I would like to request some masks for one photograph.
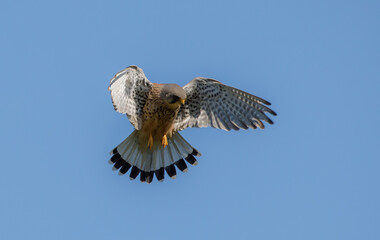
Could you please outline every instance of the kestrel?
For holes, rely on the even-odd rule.
[[[176,178],[176,167],[184,173],[188,170],[185,160],[192,165],[198,165],[195,156],[201,156],[201,153],[188,143],[178,132],[189,127],[212,127],[225,130],[231,130],[264,128],[263,121],[273,125],[272,120],[264,113],[277,114],[266,106],[271,104],[265,100],[235,88],[225,85],[214,79],[199,77],[195,78],[182,88],[176,84],[163,84],[151,83],[146,77],[142,69],[136,66],[130,66],[116,74],[112,79],[108,89],[111,93],[112,100],[115,110],[126,115],[135,129],[130,136],[113,149],[109,163],[114,165],[112,170],[119,170],[119,175],[124,175],[131,167],[130,180],[134,179],[140,174],[141,182],[151,183],[155,174],[158,181],[164,181],[164,171],[172,178]]]

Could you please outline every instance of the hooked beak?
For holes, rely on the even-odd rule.
[[[184,105],[185,101],[185,99],[181,99],[180,101],[181,105]]]

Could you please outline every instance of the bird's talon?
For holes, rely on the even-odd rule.
[[[152,149],[153,145],[153,139],[152,135],[150,135],[148,141],[148,146],[150,150]]]
[[[162,139],[162,144],[164,148],[168,145],[167,137],[165,134]]]

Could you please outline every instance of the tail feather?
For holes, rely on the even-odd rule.
[[[182,159],[182,155],[175,143],[173,139],[170,139],[169,141],[169,145],[167,147],[168,157],[166,158],[166,162],[163,163],[166,165],[166,166],[172,164],[172,159],[176,159],[177,160]]]
[[[124,155],[127,153],[125,152],[130,152],[131,148],[135,145],[131,144],[126,144],[129,142],[133,141],[136,136],[136,133],[134,132],[128,136],[120,145],[116,148],[120,155]]]
[[[186,152],[190,154],[191,153],[193,152],[193,148],[182,136],[178,134],[173,137],[178,138],[176,146],[181,145],[183,147],[184,151],[183,150],[182,154],[186,153]],[[186,156],[184,155],[185,158],[188,154],[186,154]]]
[[[154,171],[155,174],[158,181],[162,182],[164,179],[164,169],[163,167],[159,169]]]
[[[176,166],[183,172],[187,172],[188,170],[187,166],[184,160],[182,159],[181,159],[176,162],[175,163]]]
[[[176,177],[176,170],[173,164],[171,165],[170,165],[166,167],[165,168],[166,171],[169,176],[173,179],[177,178]]]
[[[124,160],[120,158],[115,164],[113,168],[113,170],[118,170],[119,169],[126,163],[125,160]]]
[[[125,162],[124,166],[122,166],[118,174],[120,175],[124,175],[131,167],[131,165],[127,162]]]
[[[139,131],[135,130],[111,152],[112,156],[109,163],[113,165],[113,170],[119,170],[119,175],[124,175],[131,168],[130,177],[131,181],[136,178],[140,173],[140,181],[150,183],[153,179],[154,174],[158,181],[162,182],[164,179],[165,171],[172,179],[176,178],[176,170],[175,165],[181,172],[187,172],[188,168],[184,160],[193,165],[198,163],[194,156],[200,156],[201,154],[194,148],[177,132],[172,135],[172,137],[168,138],[168,145],[164,148],[159,142],[155,143],[152,150],[148,148],[139,146]]]
[[[133,166],[131,170],[130,177],[131,180],[135,179],[138,175],[140,172],[140,170],[135,166]]]

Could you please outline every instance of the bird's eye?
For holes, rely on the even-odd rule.
[[[170,100],[170,104],[177,103],[175,102],[179,101],[179,97],[177,96],[172,96]]]

